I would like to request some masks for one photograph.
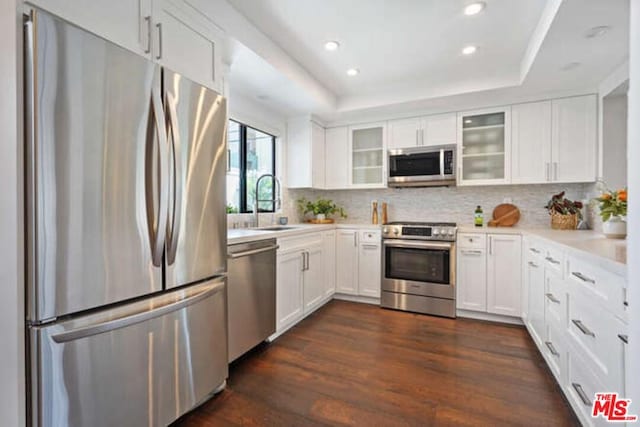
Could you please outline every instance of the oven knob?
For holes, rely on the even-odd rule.
[[[384,234],[387,234],[388,232],[388,228],[384,227],[386,228],[382,228],[384,229],[382,230]]]
[[[454,234],[454,230],[449,230],[448,233],[449,236],[453,236]]]
[[[433,234],[434,236],[438,236],[440,234],[440,230],[436,229],[433,229]]]
[[[393,232],[393,234],[397,236],[399,234],[399,230],[398,229],[394,229]]]

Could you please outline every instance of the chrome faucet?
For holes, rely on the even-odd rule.
[[[274,204],[274,211],[278,209],[281,205],[280,191],[281,189],[280,182],[276,176],[272,174],[264,174],[259,177],[256,182],[255,189],[255,200],[254,207],[255,223],[255,227],[258,228],[259,226],[259,209],[258,207],[260,202],[270,202]],[[275,183],[274,192],[274,199],[259,199],[259,185],[262,179],[270,176]]]

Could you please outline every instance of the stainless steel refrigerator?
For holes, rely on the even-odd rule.
[[[227,375],[225,170],[226,166],[226,99],[182,76],[52,16],[36,10],[25,23],[25,123],[26,195],[28,374],[31,424],[41,426],[144,426],[168,424],[224,386]]]

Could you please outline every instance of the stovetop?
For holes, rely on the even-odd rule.
[[[445,241],[452,242],[456,240],[456,231],[457,233],[456,223],[448,222],[401,222],[397,221],[383,225],[382,232],[383,239],[401,239]]]

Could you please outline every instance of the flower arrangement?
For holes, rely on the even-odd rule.
[[[315,216],[321,215],[328,216],[337,214],[342,218],[348,218],[343,208],[336,205],[332,200],[319,198],[314,202],[309,201],[305,198],[300,198],[297,202],[299,210],[304,214],[311,213]]]
[[[583,204],[579,201],[572,201],[564,197],[565,193],[564,191],[560,193],[552,196],[551,200],[547,203],[546,207],[550,215],[554,213],[565,215],[577,215],[580,220],[582,215],[581,210],[583,208]]]
[[[607,222],[613,217],[626,217],[627,213],[627,188],[614,191],[605,189],[600,196],[595,199],[599,204],[600,214],[602,218],[603,222]]]

